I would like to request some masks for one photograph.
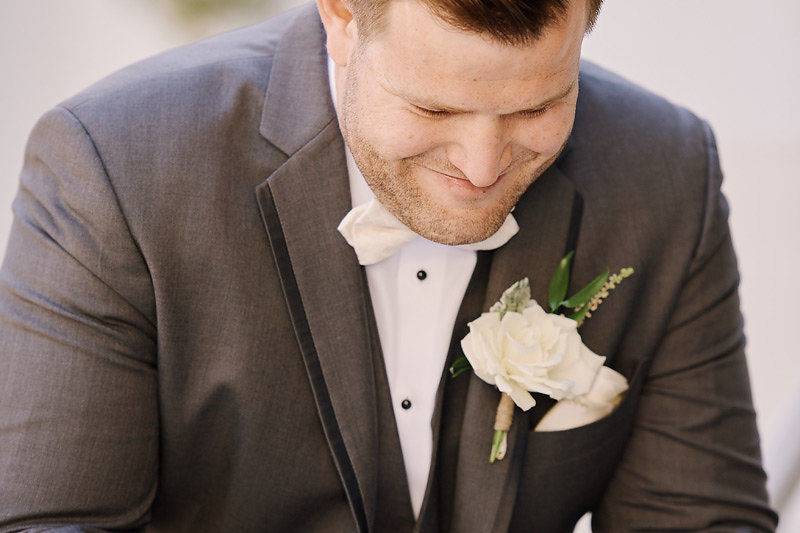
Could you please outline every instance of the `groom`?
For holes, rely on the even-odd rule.
[[[598,15],[599,0],[516,2],[316,0],[268,21],[181,47],[127,67],[53,107],[38,120],[28,141],[0,283],[0,532],[56,530],[422,532],[567,532],[589,510],[596,530],[772,531],[778,520],[768,503],[746,365],[737,270],[714,135],[704,120],[580,58],[581,40]],[[585,425],[540,432],[535,426],[553,404],[538,393],[532,410],[515,409],[505,459],[489,464],[488,449],[499,391],[470,372],[451,379],[445,370],[459,355],[468,322],[485,312],[511,283],[528,276],[533,298],[543,303],[555,264],[574,249],[569,295],[604,269],[636,268],[581,328],[582,342],[628,380],[629,390],[612,413]]]

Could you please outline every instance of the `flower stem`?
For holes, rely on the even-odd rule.
[[[507,434],[512,424],[513,416],[514,403],[512,399],[507,393],[503,392],[497,408],[494,426],[494,433],[489,461],[492,463],[503,458],[506,452]]]
[[[495,430],[492,443],[492,447],[489,460],[491,464],[492,463],[503,458],[505,454],[505,446],[502,446],[506,438],[507,432],[503,430]]]

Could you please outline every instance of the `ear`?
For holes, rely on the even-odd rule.
[[[350,9],[345,0],[315,0],[326,32],[326,43],[328,53],[339,67],[346,66],[350,61],[351,54],[356,48],[358,36],[356,22]]]

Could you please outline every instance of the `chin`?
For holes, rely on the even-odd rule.
[[[442,180],[435,172],[423,167],[413,173],[416,184],[416,192],[405,197],[407,202],[411,196],[419,199],[412,205],[406,204],[403,218],[409,217],[413,220],[402,220],[407,226],[426,239],[443,244],[454,245],[479,242],[494,234],[501,226],[508,214],[504,210],[505,200],[500,189],[481,198],[472,198],[467,195],[454,194],[436,180]]]
[[[490,217],[478,212],[474,209],[460,208],[441,209],[441,215],[435,219],[424,222],[424,232],[417,231],[421,235],[429,240],[449,245],[456,245],[480,242],[494,234],[499,228],[503,221],[494,228]]]

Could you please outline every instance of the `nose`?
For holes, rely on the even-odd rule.
[[[495,116],[480,116],[475,118],[470,124],[465,124],[453,132],[458,136],[457,140],[449,145],[448,156],[449,161],[459,168],[466,178],[474,185],[478,187],[487,187],[492,185],[506,168],[511,159],[511,145],[506,141],[505,128],[501,117]]]

